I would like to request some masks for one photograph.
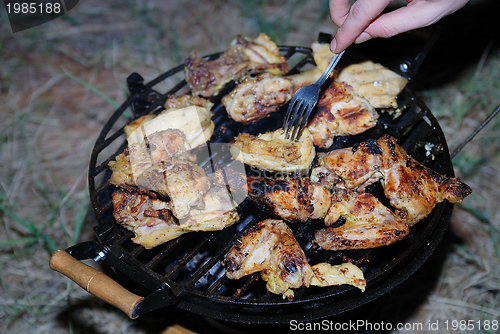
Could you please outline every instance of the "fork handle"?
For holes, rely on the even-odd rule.
[[[333,58],[329,64],[327,68],[321,76],[316,82],[315,85],[319,86],[318,87],[322,86],[324,82],[328,79],[332,72],[335,67],[338,63],[343,54],[344,54],[345,50],[340,53],[336,54],[335,54]]]

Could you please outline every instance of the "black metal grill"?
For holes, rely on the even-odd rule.
[[[308,236],[321,222],[313,222],[303,227],[290,224],[311,262],[317,263],[327,261],[339,263],[349,259],[363,269],[368,284],[364,293],[351,286],[297,288],[293,301],[284,300],[281,296],[269,293],[257,273],[239,280],[228,280],[221,262],[237,236],[257,222],[270,216],[247,200],[239,206],[241,221],[221,231],[189,233],[149,251],[131,241],[133,234],[117,224],[112,215],[111,193],[115,187],[106,183],[111,173],[106,164],[127,146],[122,127],[140,115],[160,112],[167,97],[187,90],[186,82],[181,80],[165,93],[158,93],[153,87],[183,70],[182,64],[146,84],[138,74],[132,74],[128,79],[130,97],[113,114],[100,133],[91,156],[89,175],[90,198],[98,224],[94,229],[99,243],[88,242],[71,247],[68,252],[78,259],[93,258],[102,250],[106,264],[137,283],[158,302],[150,308],[172,305],[212,318],[235,322],[260,324],[285,323],[291,320],[312,320],[343,313],[365,304],[388,292],[418,269],[439,243],[449,222],[453,206],[448,203],[438,204],[429,217],[412,227],[408,236],[395,244],[370,250],[325,251],[313,246]],[[436,120],[424,103],[406,88],[397,100],[403,114],[397,118],[383,112],[376,127],[360,135],[336,138],[331,149],[351,146],[358,142],[371,138],[377,138],[387,133],[398,139],[398,143],[417,160],[440,173],[453,177],[453,171],[445,138]],[[214,99],[213,118],[216,128],[210,143],[227,143],[243,131],[255,134],[276,129],[281,126],[284,110],[248,126],[244,126],[231,120],[220,102],[224,92]],[[297,72],[313,62],[310,49],[301,47],[279,47],[287,59],[299,60],[290,72]],[[368,189],[376,195],[382,190],[375,184]],[[349,62],[349,51],[342,59]],[[212,60],[220,55],[216,54],[206,57]],[[140,309],[138,315],[151,309]]]

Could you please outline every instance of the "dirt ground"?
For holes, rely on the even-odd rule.
[[[133,72],[140,73],[147,82],[182,62],[193,49],[204,55],[223,51],[238,34],[254,37],[260,32],[265,32],[280,45],[310,46],[317,38],[319,32],[334,33],[335,29],[329,18],[327,1],[266,1],[226,0],[110,1],[83,0],[67,14],[46,24],[17,33],[12,33],[5,10],[0,10],[0,332],[5,333],[141,333],[180,332],[179,324],[200,332],[188,315],[174,308],[163,309],[133,320],[115,308],[92,296],[65,277],[49,268],[48,261],[53,252],[83,241],[95,239],[93,229],[96,223],[88,201],[87,175],[90,153],[103,124],[126,98],[126,77]],[[500,157],[499,116],[480,132],[453,160],[456,174],[473,189],[474,193],[455,209],[449,228],[437,250],[419,271],[385,297],[379,305],[378,321],[412,324],[449,323],[449,328],[440,327],[440,333],[495,333],[500,319],[500,213],[498,209]],[[452,150],[500,104],[500,55],[495,13],[500,5],[494,0],[473,1],[458,13],[442,21],[442,36],[426,61],[414,88],[438,118]],[[396,333],[434,333],[430,330],[420,331],[409,327]],[[452,324],[459,324],[453,332]]]

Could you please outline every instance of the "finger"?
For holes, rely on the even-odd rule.
[[[330,14],[331,19],[339,28],[345,20],[349,13],[350,7],[351,7],[350,0],[329,0],[329,4]]]
[[[391,1],[392,0],[357,0],[350,8],[347,16],[342,24],[337,31],[332,42],[335,46],[332,51],[338,53],[354,42],[357,37],[367,28],[374,19],[378,17],[380,13],[384,10]]]
[[[464,6],[469,1],[463,0],[456,0],[451,3],[447,1],[411,1],[406,7],[402,7],[394,11],[381,15],[370,24],[363,32],[373,38],[378,37],[382,37],[386,38],[391,37],[403,32],[431,25],[437,22],[443,17],[452,13]],[[365,41],[365,34],[356,39],[357,43]]]

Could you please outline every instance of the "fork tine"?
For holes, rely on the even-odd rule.
[[[300,138],[301,134],[307,123],[307,121],[316,104],[315,102],[313,105],[308,105],[305,109],[303,113],[301,121],[297,131],[295,133],[293,140],[296,141]]]
[[[298,100],[296,100],[289,110],[290,115],[289,116],[286,121],[286,123],[284,127],[285,131],[285,138],[290,139],[290,135],[292,134],[297,122],[297,118],[300,117],[301,110],[303,106],[303,105],[302,101]]]
[[[289,127],[288,129],[290,134],[288,139],[293,140],[291,141],[296,140],[298,131],[300,131],[300,129],[299,125],[302,121],[304,114],[307,110],[308,107],[306,103],[300,103],[299,108],[294,108],[294,116],[291,123],[289,123]]]
[[[296,113],[295,112],[296,107],[297,109],[297,104],[301,102],[300,99],[299,101],[295,95],[289,103],[286,115],[285,116],[283,124],[283,129],[286,129],[290,127],[290,121],[292,120]]]
[[[291,140],[293,141],[297,141],[300,137],[307,119],[308,115],[310,112],[310,106],[306,105],[301,111],[300,115],[297,119],[297,121],[294,128],[293,135],[291,136]]]
[[[282,128],[288,133],[288,131],[287,131],[289,127],[288,123],[290,122],[291,116],[293,112],[294,106],[294,105],[296,102],[296,100],[294,98],[289,104],[286,115],[285,115]]]

